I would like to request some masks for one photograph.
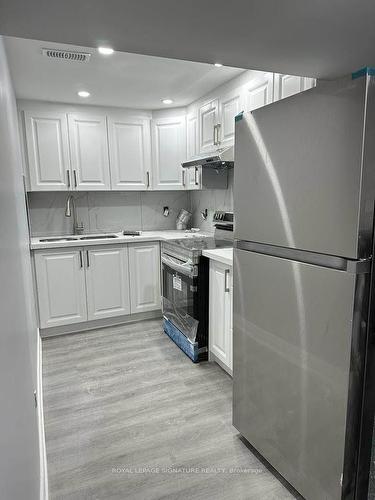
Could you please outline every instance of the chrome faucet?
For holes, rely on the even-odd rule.
[[[72,194],[69,194],[66,201],[65,214],[66,217],[71,217],[73,213],[73,234],[82,234],[84,230],[84,226],[82,222],[78,225],[77,218],[77,212],[76,207],[75,200]]]

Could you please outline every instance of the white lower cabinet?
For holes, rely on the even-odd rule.
[[[35,252],[35,263],[41,328],[47,328],[86,321],[87,315],[85,277],[85,270],[83,266],[82,253],[79,249],[58,249],[53,251],[52,250]]]
[[[105,247],[96,249],[85,250],[87,298],[88,320],[131,314],[130,313],[129,277],[128,256],[128,248],[123,246],[109,248]]]
[[[111,245],[66,249],[36,250],[34,254],[40,323],[40,328],[47,328],[149,311],[160,310],[161,306],[159,242],[142,242],[126,245]]]
[[[160,251],[158,242],[139,242],[141,243],[129,244],[130,292],[131,314],[161,309],[160,272]]]
[[[232,347],[233,337],[232,314],[232,268],[216,261],[210,260],[209,287],[209,345],[210,359],[218,361],[223,368],[230,373],[232,373]]]

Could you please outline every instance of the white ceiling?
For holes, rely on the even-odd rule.
[[[110,56],[103,56],[94,49],[86,47],[23,39],[10,37],[5,39],[11,74],[14,82],[16,96],[20,98],[85,104],[127,107],[145,109],[154,109],[188,105],[211,90],[241,73],[242,69],[225,67],[217,68],[211,64],[200,63],[120,52],[116,52]],[[88,52],[92,54],[89,61],[85,63],[54,60],[42,55],[42,48],[60,48]],[[80,90],[87,90],[91,94],[89,98],[83,99],[76,94]],[[162,98],[170,98],[174,100],[173,105],[167,106],[161,103]]]
[[[209,63],[217,59],[229,66],[324,78],[329,78],[349,73],[365,65],[375,65],[375,0],[202,0],[196,1],[156,0],[0,0],[0,34],[95,47],[102,42],[107,42],[118,50]]]

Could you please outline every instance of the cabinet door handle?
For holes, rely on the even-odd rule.
[[[216,125],[214,125],[213,130],[213,144],[216,145]]]
[[[79,251],[80,259],[80,268],[83,268],[83,261],[82,250]]]
[[[228,269],[225,270],[224,281],[225,289],[225,293],[230,292],[230,289],[228,285],[228,279],[230,270]]]
[[[150,174],[148,170],[147,172],[147,188],[151,187],[150,186]]]
[[[76,170],[73,170],[74,180],[75,188],[77,188],[77,177]]]
[[[182,184],[184,188],[185,186],[185,171],[183,168],[182,173]]]
[[[86,254],[87,268],[91,267],[90,266],[89,253],[89,252],[87,249]]]
[[[195,171],[194,175],[195,185],[198,186],[199,184],[198,179],[197,181],[198,167],[195,167]]]
[[[221,124],[218,124],[214,127],[216,127],[216,140],[215,145],[219,145],[220,143],[220,134]]]
[[[71,187],[70,175],[70,171],[71,170],[67,169],[67,186],[69,190]]]

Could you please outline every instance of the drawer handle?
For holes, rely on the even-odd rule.
[[[230,291],[230,289],[228,285],[228,279],[230,270],[226,268],[224,277],[225,293],[231,292]]]

